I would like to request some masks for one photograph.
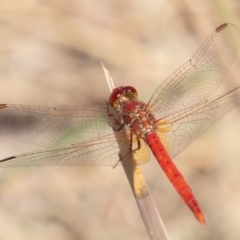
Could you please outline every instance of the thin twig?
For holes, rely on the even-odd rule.
[[[123,168],[130,184],[142,218],[146,228],[148,235],[151,240],[168,240],[168,238],[166,230],[149,191],[142,173],[140,168],[134,164],[130,164],[128,165],[123,165]],[[120,149],[120,156],[123,151],[130,143],[129,139],[127,136],[126,131],[123,130],[118,132],[113,130],[117,140],[118,139],[124,139],[124,141],[117,141]],[[111,93],[114,88],[113,80],[109,74],[108,70],[104,66],[101,62],[101,64]],[[134,159],[130,159],[128,160],[134,163]],[[110,118],[111,124],[115,124],[114,123]]]

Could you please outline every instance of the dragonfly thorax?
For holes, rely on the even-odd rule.
[[[136,135],[144,139],[149,133],[154,132],[155,132],[156,128],[156,120],[154,116],[152,114],[149,108],[145,103],[138,101],[128,101],[124,103],[122,111],[124,121]]]

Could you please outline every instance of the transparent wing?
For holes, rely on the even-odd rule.
[[[236,88],[210,100],[205,100],[199,103],[180,111],[170,115],[158,121],[158,134],[164,145],[171,157],[175,156],[183,150],[192,142],[211,126],[215,122],[235,107],[240,104],[240,87]]]
[[[111,142],[108,135],[105,142],[104,139],[94,141],[76,146],[51,149],[42,151],[38,151],[9,157],[5,159],[0,160],[0,168],[9,167],[16,167],[39,166],[68,165],[75,165],[84,166],[89,165],[106,166],[110,166],[115,167],[119,165],[136,165],[143,164],[148,162],[150,158],[150,153],[148,148],[142,139],[141,142],[141,146],[140,150],[137,150],[130,153],[129,150],[129,146],[122,150],[123,155],[119,159],[119,148],[115,138],[113,138]]]
[[[98,138],[99,135],[108,134],[112,134],[112,130],[108,123],[107,109],[106,105],[92,106],[65,107],[55,108],[49,108],[21,105],[1,104],[0,107],[0,134],[11,137],[15,139],[27,142],[46,147],[62,147],[80,143],[91,139]]]
[[[161,84],[154,93],[150,100],[149,105],[152,109],[156,117],[160,118],[195,104],[208,97],[219,86],[233,61],[236,55],[240,42],[240,34],[239,30],[235,25],[226,23],[217,28],[205,41],[189,61],[182,66]]]
[[[133,142],[132,149],[138,149],[134,151],[130,153],[130,144],[125,144],[121,151],[121,162],[119,155],[119,143],[126,141],[125,136],[129,142],[130,129],[126,130],[127,135],[116,137],[108,123],[107,105],[93,106],[65,107],[61,108],[48,108],[16,105],[0,104],[0,131],[1,135],[9,136],[19,140],[28,142],[51,148],[46,150],[19,155],[0,160],[0,167],[40,166],[55,165],[103,165],[116,166],[122,164],[126,165],[141,164],[148,162],[150,158],[150,152],[144,141],[140,139],[140,150],[138,147],[138,139],[134,136],[132,142]],[[130,161],[131,157],[134,161]]]

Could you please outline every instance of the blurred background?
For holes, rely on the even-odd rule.
[[[0,5],[0,103],[12,103],[52,107],[88,104],[103,104],[103,98],[108,98],[109,92],[100,63],[103,62],[113,78],[116,86],[123,85],[132,85],[138,89],[141,100],[147,101],[155,89],[173,72],[191,57],[200,45],[211,32],[222,23],[231,22],[240,27],[240,2],[236,0],[223,1],[177,0],[130,1],[124,0],[83,1],[31,0],[13,1],[1,0]],[[140,240],[148,238],[132,193],[122,168],[100,167],[30,167],[32,168],[0,169],[0,240],[54,239],[63,240],[136,239]],[[240,112],[236,109],[224,117],[174,159],[177,165],[192,188],[205,214],[207,225],[201,226],[170,184],[154,160],[141,167],[171,240],[190,239],[240,240],[240,134]],[[0,159],[10,156],[39,149],[39,147],[2,137],[0,132]],[[226,77],[222,90],[229,89],[240,84],[239,55]]]

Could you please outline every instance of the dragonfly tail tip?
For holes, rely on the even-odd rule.
[[[203,214],[200,214],[196,215],[197,220],[203,225],[206,224],[205,218],[204,218]]]

